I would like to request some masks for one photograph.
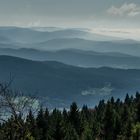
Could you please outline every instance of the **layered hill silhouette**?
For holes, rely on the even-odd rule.
[[[59,103],[63,106],[74,100],[80,103],[94,104],[98,99],[103,98],[107,98],[113,95],[117,97],[117,96],[124,97],[122,93],[133,92],[135,93],[135,89],[139,90],[140,76],[140,70],[128,70],[109,68],[105,67],[99,68],[87,68],[75,67],[70,65],[66,65],[55,61],[33,61],[16,57],[6,56],[0,56],[0,81],[8,81],[11,74],[14,78],[14,82],[12,84],[12,88],[20,90],[28,94],[33,94],[38,97],[45,99],[50,99],[49,102],[52,106],[53,102],[55,105]],[[53,99],[53,101],[50,100]]]
[[[70,49],[70,48],[75,49],[86,50],[98,52],[114,52],[127,54],[136,56],[140,56],[140,42],[133,40],[127,39],[125,40],[120,38],[108,36],[105,36],[98,34],[92,32],[87,29],[73,29],[75,28],[67,29],[57,29],[52,30],[47,28],[43,30],[43,28],[39,29],[32,28],[28,28],[8,27],[0,27],[0,48],[11,48],[15,49],[24,48],[29,48],[43,50],[47,50],[45,51],[51,50]]]
[[[0,55],[7,55],[25,58],[33,60],[42,61],[48,61],[46,60],[54,61],[58,61],[66,64],[83,67],[104,67],[102,66],[118,68],[131,69],[140,69],[140,57],[133,56],[125,54],[113,52],[107,53],[104,52],[104,53],[99,52],[87,51],[75,49],[70,49],[51,51],[42,51],[34,49],[24,49],[26,48],[19,49],[1,48],[0,49]]]
[[[0,27],[0,81],[8,81],[11,74],[14,78],[14,82],[12,84],[12,88],[20,90],[28,94],[33,94],[42,100],[47,100],[48,105],[59,106],[63,107],[76,100],[80,104],[85,104],[94,105],[98,100],[103,98],[105,99],[111,96],[124,98],[122,97],[128,92],[135,93],[136,90],[139,90],[140,76],[140,42],[133,40],[124,40],[120,38],[106,36],[94,33],[87,29],[79,29],[73,28],[69,29],[55,28],[29,28],[7,27]]]

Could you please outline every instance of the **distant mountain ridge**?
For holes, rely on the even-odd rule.
[[[120,38],[120,39],[108,36],[104,36],[99,34],[93,33],[85,29],[69,28],[64,29],[62,28],[45,28],[44,26],[44,31],[39,31],[39,29],[38,30],[34,28],[29,28],[9,27],[0,27],[0,48],[11,48],[15,49],[22,48],[29,48],[41,50],[47,50],[45,51],[51,50],[70,49],[70,48],[75,49],[86,50],[98,52],[114,52],[127,54],[136,56],[140,56],[140,42],[133,40],[128,39],[124,40]],[[43,30],[43,28],[39,28],[42,29]],[[53,31],[48,31],[51,30]]]
[[[123,97],[124,94],[128,92],[134,92],[139,89],[140,77],[140,70],[130,70],[116,69],[104,67],[100,68],[83,68],[67,65],[53,61],[42,62],[38,61],[33,61],[16,57],[4,56],[0,56],[0,81],[8,81],[11,74],[14,78],[14,81],[12,85],[13,88],[24,92],[27,94],[35,94],[36,96],[47,100],[49,105],[50,104],[54,106],[59,104],[61,106],[65,106],[70,102],[74,100],[81,104],[85,103],[86,104],[93,105],[97,101],[102,98],[108,98],[112,95],[116,97],[119,96]]]
[[[4,55],[15,56],[29,59],[33,60],[42,61],[48,61],[46,60],[54,61],[58,61],[66,64],[83,67],[104,67],[102,66],[118,68],[130,69],[140,69],[140,57],[137,57],[125,54],[114,52],[105,53],[107,52],[102,53],[100,52],[87,51],[76,49],[70,49],[51,51],[42,51],[34,49],[29,49],[23,48],[19,49],[1,48],[0,49],[0,55]]]
[[[107,40],[110,38],[102,35],[94,34],[93,34],[84,30],[76,29],[60,29],[52,31],[48,30],[50,29],[44,31],[38,30],[33,29],[35,28],[27,28],[11,27],[0,27],[0,36],[3,36],[8,38],[16,42],[23,43],[33,43],[47,41],[52,39],[61,38],[86,38],[100,40]]]
[[[70,28],[62,29],[64,28],[30,28],[8,27],[0,27],[0,81],[8,81],[11,74],[15,77],[14,83],[12,85],[13,88],[23,91],[27,94],[33,93],[40,98],[46,101],[47,100],[48,105],[64,107],[74,100],[81,104],[86,104],[93,105],[100,99],[104,98],[105,99],[111,97],[112,95],[116,97],[123,97],[126,92],[132,93],[140,89],[139,82],[140,84],[140,42],[128,39],[124,40],[121,38],[111,37],[93,33],[86,29]]]

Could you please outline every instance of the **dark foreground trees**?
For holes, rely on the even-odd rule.
[[[55,109],[49,112],[47,108],[41,107],[38,112],[34,114],[33,110],[31,106],[29,106],[30,102],[29,101],[25,103],[26,98],[22,98],[24,101],[20,102],[20,107],[19,102],[15,101],[12,96],[6,93],[11,93],[9,90],[4,91],[6,89],[2,86],[0,90],[1,98],[8,98],[8,104],[6,100],[1,100],[0,107],[0,112],[6,111],[11,112],[9,119],[4,119],[6,118],[1,119],[0,132],[0,140],[140,140],[140,94],[137,92],[135,97],[127,95],[123,103],[120,99],[115,100],[113,97],[109,100],[107,102],[101,101],[99,103],[94,109],[89,109],[85,104],[82,109],[78,108],[76,103],[72,103],[69,109],[65,109],[62,111]],[[22,114],[28,110],[27,116]],[[3,90],[5,93],[2,93],[2,89]],[[25,109],[23,109],[23,104]],[[17,95],[16,98],[17,101]]]

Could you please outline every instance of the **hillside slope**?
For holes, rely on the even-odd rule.
[[[130,69],[140,69],[140,57],[137,57],[120,53],[111,52],[109,53],[102,53],[90,51],[86,51],[74,49],[69,49],[53,51],[43,51],[32,49],[26,49],[24,48],[20,49],[0,48],[0,55],[7,55],[25,58],[28,59],[40,61],[58,61],[67,64],[76,66],[87,67],[104,67],[102,66],[109,67],[119,68]]]
[[[11,74],[14,78],[14,81],[12,85],[13,88],[23,91],[27,94],[34,94],[38,97],[46,97],[46,100],[50,98],[54,100],[55,104],[62,101],[67,102],[74,100],[80,103],[94,104],[98,99],[103,98],[109,97],[113,95],[123,97],[122,93],[126,93],[129,91],[135,91],[140,89],[139,82],[140,84],[140,70],[130,70],[114,69],[105,67],[101,68],[83,68],[67,65],[53,61],[42,62],[38,61],[33,61],[19,58],[15,57],[5,56],[0,56],[0,81],[8,81]]]

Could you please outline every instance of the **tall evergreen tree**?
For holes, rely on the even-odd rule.
[[[81,125],[80,118],[79,110],[76,103],[74,101],[70,107],[69,118],[69,119],[71,123],[75,129],[78,135],[82,134],[81,133],[81,127],[80,129]]]

